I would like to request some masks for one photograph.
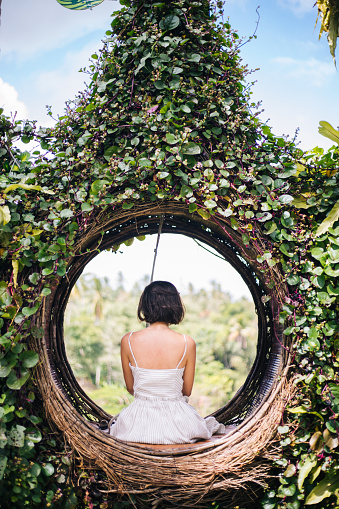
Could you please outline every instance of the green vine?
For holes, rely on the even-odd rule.
[[[334,146],[327,153],[318,148],[303,154],[294,144],[272,134],[269,127],[260,123],[245,80],[249,72],[240,60],[238,35],[222,19],[222,2],[212,8],[208,1],[125,2],[123,8],[116,13],[101,52],[93,55],[88,71],[92,80],[87,90],[70,103],[54,128],[37,130],[33,122],[13,122],[2,114],[0,120],[1,197],[0,202],[1,279],[0,284],[1,325],[0,352],[0,458],[1,498],[21,507],[93,507],[109,503],[100,496],[94,499],[101,481],[94,475],[84,485],[74,482],[80,471],[58,434],[51,430],[46,420],[34,377],[34,367],[43,360],[30,347],[30,337],[40,338],[41,332],[35,322],[35,315],[53,285],[66,276],[68,259],[72,256],[75,242],[102,212],[123,209],[132,211],[136,204],[176,200],[185,204],[189,212],[222,225],[223,219],[240,234],[244,245],[255,245],[259,254],[255,261],[274,297],[270,272],[279,266],[290,290],[279,316],[291,341],[296,393],[278,430],[282,437],[275,467],[280,478],[269,487],[261,503],[264,509],[297,508],[310,505],[326,508],[337,507],[339,488],[338,454],[339,416],[338,368],[339,364],[339,298],[338,147]],[[16,148],[17,139],[26,144],[33,140],[40,145],[33,153]],[[258,244],[258,236],[266,238],[264,246]]]

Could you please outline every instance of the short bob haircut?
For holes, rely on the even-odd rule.
[[[157,322],[164,322],[170,324],[178,324],[184,319],[185,309],[182,300],[176,288],[172,283],[165,281],[155,281],[146,286],[140,298],[137,314],[140,321],[145,321],[151,324]]]

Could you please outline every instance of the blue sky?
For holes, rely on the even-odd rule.
[[[90,54],[100,47],[105,30],[109,29],[111,13],[119,7],[118,2],[107,0],[92,10],[74,11],[63,8],[54,0],[3,0],[0,42],[0,106],[5,106],[6,111],[18,111],[18,115],[38,120],[39,124],[46,125],[52,123],[46,114],[45,105],[52,105],[53,112],[61,114],[65,100],[72,98],[78,90],[82,89],[85,76],[77,70],[86,65]],[[318,120],[326,120],[337,126],[339,111],[337,97],[339,77],[330,55],[325,36],[318,42],[319,27],[314,28],[317,13],[312,0],[263,0],[259,8],[260,20],[256,39],[243,46],[241,51],[244,62],[252,69],[261,68],[251,76],[257,82],[253,88],[253,99],[262,101],[263,114],[261,118],[272,126],[275,133],[293,135],[296,128],[300,127],[299,139],[302,147],[306,149],[318,144],[326,148],[331,144],[317,133]],[[248,37],[254,32],[257,19],[258,0],[225,0],[225,14],[240,36]]]
[[[64,102],[74,97],[77,91],[82,89],[86,76],[77,70],[87,65],[90,55],[100,48],[105,32],[110,27],[111,13],[120,7],[117,1],[107,0],[92,10],[74,11],[63,8],[54,0],[3,0],[0,33],[0,107],[4,107],[6,113],[17,111],[20,118],[36,119],[40,125],[51,125],[52,121],[47,115],[45,106],[50,105],[55,116],[62,113]],[[317,133],[319,120],[326,120],[336,127],[339,123],[338,93],[339,87],[339,75],[334,66],[328,47],[325,34],[318,42],[319,26],[314,30],[317,13],[313,5],[315,0],[263,0],[259,8],[260,20],[257,32],[257,37],[241,48],[242,59],[250,69],[261,68],[250,76],[256,82],[252,90],[254,101],[262,101],[263,112],[260,118],[271,126],[275,134],[293,136],[296,129],[300,127],[299,138],[302,149],[307,149],[317,145],[327,148],[332,143]],[[226,273],[222,284],[226,290],[231,279],[233,291],[240,286],[225,270],[216,268],[214,263],[203,262],[205,256],[200,252],[192,251],[178,239],[178,244],[172,241],[165,251],[187,253],[187,271],[178,276],[179,284],[185,284],[192,261],[198,258],[205,268],[203,273],[196,268],[192,273],[191,280],[198,273],[197,286],[205,284],[211,279],[221,279],[220,273]],[[256,25],[258,1],[254,0],[225,0],[225,13],[234,29],[245,38],[253,34]],[[131,282],[150,270],[140,268],[140,274],[134,273],[125,255],[115,266],[124,271]],[[144,267],[150,266],[154,247],[150,238],[143,246],[145,260]],[[105,264],[98,261],[96,270],[100,272]],[[133,246],[129,248],[131,254],[138,248]],[[111,262],[107,262],[109,271],[113,271]],[[159,254],[159,269],[162,262]],[[164,266],[168,265],[164,256]]]

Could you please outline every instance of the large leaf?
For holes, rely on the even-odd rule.
[[[338,35],[339,33],[339,18],[337,13],[338,5],[336,0],[332,1],[328,0],[317,0],[316,5],[317,3],[318,12],[317,23],[320,16],[321,20],[321,25],[319,35],[319,39],[323,32],[327,32],[327,38],[330,51],[335,64],[335,53]]]
[[[103,0],[57,0],[58,3],[64,7],[69,9],[76,10],[81,10],[93,8],[103,2]]]
[[[189,143],[184,144],[181,149],[182,154],[195,155],[200,154],[201,152],[200,146],[192,142],[187,142]]]
[[[15,390],[20,390],[23,385],[25,384],[31,374],[28,372],[24,375],[18,378],[17,379],[16,373],[12,371],[9,376],[7,380],[7,385],[10,389]]]
[[[318,132],[322,135],[334,141],[338,144],[339,144],[339,131],[333,128],[331,124],[325,121],[319,121],[320,127],[318,128]]]
[[[9,441],[8,439],[9,444],[15,447],[21,447],[24,445],[24,441],[25,437],[24,432],[26,428],[20,425],[14,425],[11,430],[9,436]]]
[[[45,190],[39,185],[27,184],[21,183],[17,183],[19,184],[12,184],[7,187],[3,192],[5,194],[9,193],[9,192],[18,189],[16,188],[21,188],[25,190],[35,190],[44,192],[44,193],[53,195],[55,193],[54,192],[49,190]]]
[[[299,491],[303,486],[304,481],[313,468],[317,465],[317,459],[315,455],[316,454],[311,454],[305,458],[299,465],[298,486]]]
[[[1,225],[5,225],[11,220],[11,216],[9,208],[7,205],[3,205],[5,206],[0,206],[0,227]]]
[[[328,230],[339,218],[339,202],[337,202],[333,207],[327,216],[319,226],[316,232],[316,236],[319,236],[328,231]]]
[[[334,475],[327,475],[309,494],[305,502],[305,505],[311,505],[320,503],[323,499],[329,497],[337,492],[338,494],[339,486],[339,474]]]
[[[23,365],[23,367],[27,368],[31,368],[35,366],[39,361],[39,357],[37,353],[33,351],[25,351],[20,354],[20,361],[22,361]]]
[[[302,195],[295,195],[293,198],[292,205],[293,205],[297,208],[302,208],[306,209],[312,207],[310,206],[314,206],[312,204],[308,204],[307,202],[307,198]]]
[[[171,14],[167,16],[160,21],[159,26],[162,30],[172,30],[176,28],[180,23],[180,21],[179,17],[173,14]]]

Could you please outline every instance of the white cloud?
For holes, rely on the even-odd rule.
[[[288,57],[279,57],[272,60],[272,62],[279,64],[287,70],[288,76],[298,79],[305,79],[308,86],[312,85],[316,87],[322,87],[326,85],[330,78],[336,74],[335,68],[332,62],[328,63],[314,58],[310,58],[307,60],[299,60]]]
[[[28,109],[24,102],[20,101],[19,98],[18,93],[15,87],[4,81],[0,77],[0,107],[4,109],[4,114],[9,116],[13,116],[16,114],[16,119],[24,119],[28,118]]]
[[[96,30],[109,30],[112,12],[120,8],[118,1],[107,0],[92,10],[75,11],[64,8],[54,0],[7,0],[2,4],[1,29],[1,56],[27,58],[46,51],[64,47],[69,43],[87,35]]]
[[[291,10],[295,15],[300,16],[312,11],[313,9],[314,2],[311,1],[313,0],[278,0],[278,4],[284,8]]]
[[[54,120],[47,115],[46,105],[52,106],[53,118],[63,114],[64,107],[66,101],[74,99],[78,92],[85,89],[85,82],[87,79],[87,74],[79,72],[79,69],[88,66],[90,56],[97,50],[97,44],[93,42],[87,45],[79,51],[71,51],[65,54],[62,65],[52,71],[44,71],[38,74],[35,79],[29,86],[35,91],[27,97],[27,101],[31,115],[39,124],[47,127],[54,125]]]

